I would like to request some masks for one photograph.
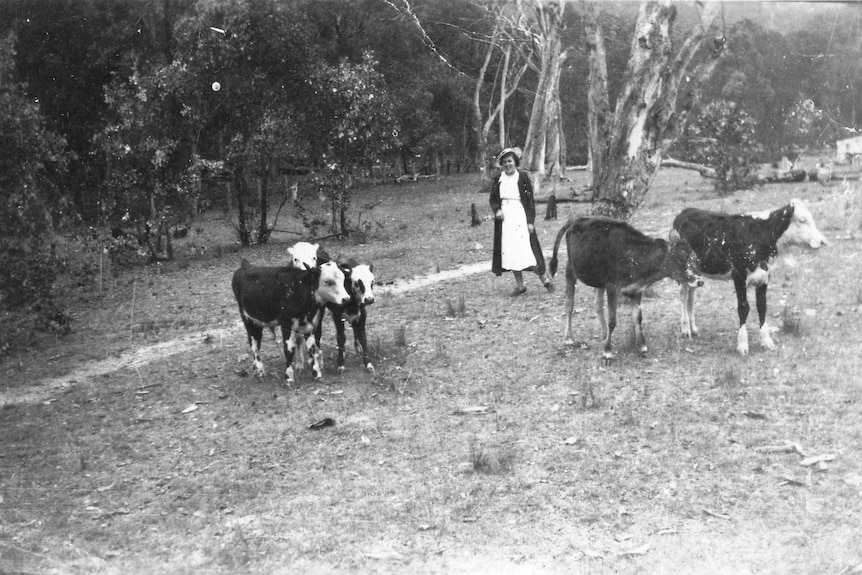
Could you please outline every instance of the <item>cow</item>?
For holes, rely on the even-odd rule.
[[[346,336],[344,322],[350,322],[354,337],[354,345],[357,355],[362,354],[363,364],[368,372],[374,372],[374,366],[368,359],[368,351],[366,331],[367,306],[374,303],[374,276],[372,264],[360,264],[354,259],[338,259],[337,263],[341,268],[349,271],[345,279],[345,287],[350,296],[350,301],[346,306],[329,302],[326,306],[330,311],[335,326],[338,353],[337,358],[337,371],[342,373],[345,369],[344,363]],[[322,341],[322,326],[318,325],[316,334],[318,343]]]
[[[660,238],[651,238],[625,222],[603,217],[581,217],[570,221],[561,228],[557,235],[549,270],[551,277],[555,275],[558,264],[558,250],[562,237],[566,236],[568,262],[566,268],[566,329],[564,338],[565,344],[572,344],[572,322],[575,288],[578,280],[596,289],[596,310],[602,329],[604,341],[603,362],[608,365],[613,358],[611,338],[617,322],[617,307],[620,294],[627,296],[634,305],[633,313],[636,341],[641,356],[645,356],[648,350],[642,328],[641,302],[643,293],[648,286],[666,277],[696,285],[703,282],[696,273],[697,260],[691,247],[675,233],[671,231],[670,242]],[[606,323],[604,313],[604,299],[607,293],[608,318]]]
[[[699,259],[699,271],[707,278],[733,281],[736,294],[739,325],[737,337],[737,352],[744,356],[749,353],[748,336],[745,324],[750,308],[747,298],[747,288],[755,285],[756,307],[759,318],[761,345],[770,350],[775,348],[766,321],[769,262],[778,255],[778,245],[798,245],[817,250],[828,242],[818,229],[809,210],[801,200],[794,199],[787,205],[776,210],[750,214],[729,214],[686,207],[675,219],[672,226],[693,248]],[[681,329],[683,337],[690,338],[698,335],[693,312],[694,289],[683,283],[680,288],[681,310]]]
[[[287,250],[290,257],[288,264],[289,267],[295,267],[301,269],[310,269],[318,267],[319,264],[329,261],[329,258],[317,243],[301,242],[297,242]]]
[[[345,274],[337,264],[330,262],[309,270],[287,267],[271,267],[253,266],[243,258],[240,268],[233,274],[232,287],[247,334],[255,373],[263,378],[264,368],[260,356],[260,350],[263,327],[269,327],[272,331],[277,325],[281,328],[284,352],[287,365],[285,372],[286,383],[290,385],[294,382],[293,358],[297,344],[292,335],[297,334],[307,337],[305,342],[315,380],[323,377],[319,350],[314,334],[327,304],[333,303],[346,306],[351,302],[344,286]]]

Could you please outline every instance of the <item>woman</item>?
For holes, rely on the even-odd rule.
[[[498,163],[503,171],[493,180],[490,196],[490,204],[495,216],[494,242],[492,264],[492,272],[499,276],[504,271],[512,271],[517,285],[511,295],[518,296],[526,292],[523,277],[523,271],[535,271],[548,291],[553,291],[553,285],[545,275],[545,263],[534,227],[535,209],[532,184],[526,171],[519,169],[520,161],[520,150],[516,148],[505,148],[498,157]]]

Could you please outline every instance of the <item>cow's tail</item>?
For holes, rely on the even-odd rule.
[[[571,222],[569,222],[562,227],[557,234],[552,257],[548,265],[548,269],[550,277],[553,278],[556,273],[558,265],[558,249],[562,238],[568,231],[571,226]]]

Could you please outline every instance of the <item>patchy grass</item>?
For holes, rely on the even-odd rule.
[[[0,364],[1,391],[12,397],[53,377],[81,373],[61,389],[0,410],[0,572],[237,573],[756,572],[840,573],[862,563],[862,458],[860,288],[845,271],[859,269],[860,239],[858,193],[814,184],[771,186],[719,199],[690,172],[662,171],[634,225],[666,238],[673,216],[687,204],[736,212],[777,207],[796,197],[805,199],[832,244],[816,254],[794,249],[782,254],[770,277],[769,319],[778,349],[767,353],[753,336],[750,357],[736,355],[736,303],[730,283],[710,282],[697,293],[698,339],[679,339],[677,286],[668,280],[655,285],[642,305],[650,355],[642,360],[626,342],[632,314],[620,312],[614,364],[604,367],[591,290],[578,287],[574,334],[588,349],[563,346],[563,289],[550,295],[530,276],[527,295],[511,299],[512,276],[470,275],[396,295],[385,292],[389,283],[490,259],[491,223],[470,228],[470,203],[486,211],[486,198],[467,177],[362,191],[380,207],[362,215],[369,231],[365,244],[322,242],[329,252],[373,261],[382,287],[368,317],[369,341],[376,373],[368,374],[351,352],[344,375],[335,374],[333,330],[324,324],[325,378],[315,383],[304,370],[293,389],[282,384],[283,358],[275,338],[266,336],[262,352],[269,376],[251,378],[246,342],[230,292],[229,277],[241,257],[268,264],[282,261],[291,237],[256,250],[238,250],[215,218],[193,225],[192,237],[175,245],[178,253],[205,252],[177,264],[107,274],[100,291],[89,285],[67,290],[75,333]],[[588,204],[559,204],[560,220],[536,222],[545,249],[568,214],[588,213]],[[797,442],[807,455],[835,455],[822,470],[795,452],[757,450]],[[785,310],[801,310],[802,330],[791,329]],[[125,353],[148,346],[151,352],[122,362]],[[475,414],[454,415],[471,405],[488,408]],[[331,427],[309,428],[327,417],[335,421]]]

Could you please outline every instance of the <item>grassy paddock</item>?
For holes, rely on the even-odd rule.
[[[586,349],[563,346],[563,278],[552,295],[530,276],[527,295],[511,300],[512,276],[472,275],[395,296],[381,291],[369,314],[369,338],[377,371],[367,375],[352,352],[344,375],[335,374],[333,329],[324,325],[325,378],[315,383],[304,370],[293,389],[282,385],[283,359],[275,338],[266,336],[262,355],[270,374],[261,381],[249,376],[250,361],[228,283],[241,256],[260,263],[280,263],[295,236],[277,236],[270,247],[240,251],[220,218],[203,219],[188,239],[177,241],[178,261],[164,266],[120,271],[102,284],[67,288],[75,333],[0,364],[3,391],[10,397],[45,380],[117,358],[123,352],[192,334],[201,336],[179,353],[164,350],[138,362],[92,372],[60,392],[0,409],[0,572],[115,573],[328,573],[333,572],[484,573],[841,573],[862,563],[862,411],[859,260],[862,214],[859,184],[770,186],[720,199],[692,172],[664,171],[632,223],[665,238],[675,214],[686,205],[737,212],[778,207],[797,197],[806,200],[831,245],[815,254],[793,249],[781,254],[770,279],[769,324],[777,328],[775,352],[761,350],[751,317],[751,356],[737,357],[735,297],[730,283],[711,282],[697,294],[700,339],[679,339],[677,287],[671,281],[657,283],[642,306],[650,356],[641,360],[628,342],[632,316],[623,308],[615,340],[618,356],[611,367],[603,367],[591,290],[578,286],[574,329]],[[435,181],[359,191],[357,202],[378,206],[362,215],[368,231],[363,243],[323,241],[329,252],[373,261],[381,284],[490,260],[491,223],[470,228],[470,203],[487,216],[487,198],[471,178]],[[560,220],[536,222],[546,250],[567,215],[588,213],[587,204],[559,204]],[[757,449],[797,442],[806,455],[835,455],[823,466],[802,466],[800,453]],[[314,430],[308,426],[328,416],[337,424]]]

